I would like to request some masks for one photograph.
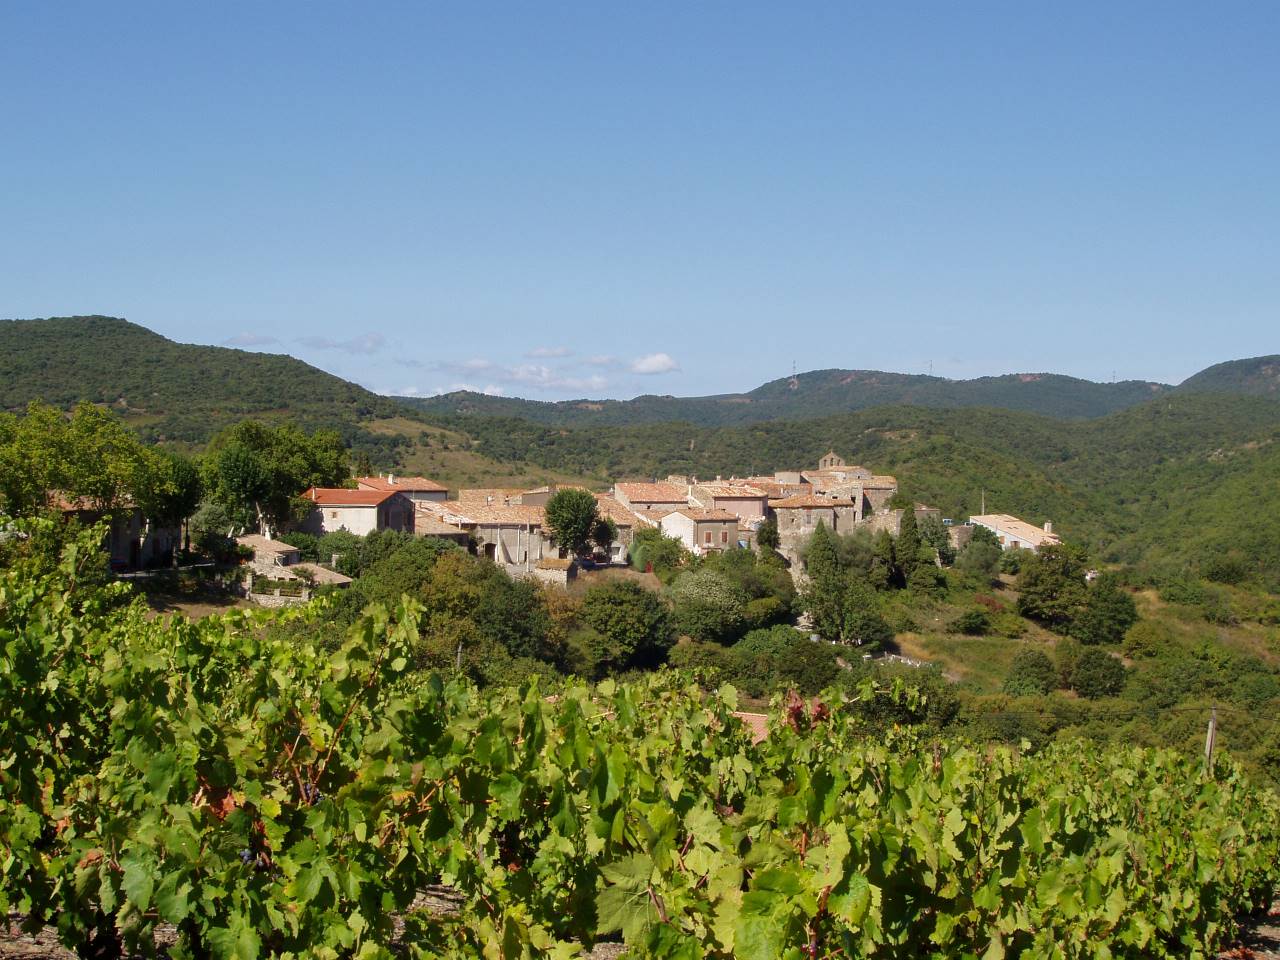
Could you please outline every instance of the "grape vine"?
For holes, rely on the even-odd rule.
[[[394,938],[419,956],[569,957],[600,939],[623,939],[637,955],[674,958],[957,957],[1204,957],[1230,936],[1237,913],[1266,904],[1280,874],[1280,803],[1224,760],[1212,780],[1193,761],[1169,751],[1062,743],[1034,752],[931,739],[908,727],[872,738],[850,703],[836,696],[777,703],[768,740],[753,745],[730,687],[710,697],[673,674],[569,688],[550,698],[536,685],[486,691],[411,669],[419,612],[408,598],[393,612],[373,608],[337,653],[264,629],[273,614],[239,612],[195,623],[149,619],[112,589],[84,591],[73,584],[87,544],[72,544],[54,571],[16,564],[0,573],[0,742],[8,745],[0,766],[0,912],[18,911],[30,926],[55,925],[65,945],[87,951],[114,937],[122,948],[152,953],[158,923],[177,926],[176,957],[339,956],[390,957]],[[436,883],[458,891],[461,912],[452,919],[413,914],[415,896]],[[867,685],[861,696],[907,699],[917,694]]]

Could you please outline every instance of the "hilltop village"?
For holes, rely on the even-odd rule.
[[[847,463],[834,452],[828,452],[813,469],[779,470],[772,475],[711,479],[671,475],[662,480],[617,481],[608,492],[593,492],[599,516],[609,522],[614,538],[589,557],[576,557],[553,539],[544,508],[559,490],[586,488],[548,485],[530,489],[498,487],[460,489],[452,499],[446,487],[427,478],[390,475],[357,477],[354,488],[309,488],[302,495],[314,505],[294,529],[314,536],[343,531],[358,535],[392,530],[451,540],[502,567],[508,574],[564,584],[575,575],[579,563],[626,564],[637,531],[656,528],[697,557],[732,549],[755,549],[761,528],[770,521],[776,526],[777,549],[796,577],[802,576],[801,551],[820,523],[837,535],[860,529],[899,535],[906,505],[900,505],[898,479]],[[946,528],[954,548],[964,547],[976,526],[990,528],[1005,549],[1032,549],[1060,542],[1050,522],[1041,527],[1004,514],[979,515],[959,524],[926,504],[914,504],[917,522],[936,517]],[[297,564],[297,549],[274,539],[269,533],[238,538],[241,545],[253,552],[253,568],[276,577],[298,574],[317,583],[342,585],[347,578],[314,564]]]

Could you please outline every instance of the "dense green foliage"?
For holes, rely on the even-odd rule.
[[[1068,418],[1096,417],[1140,403],[1169,389],[1163,385],[1143,382],[1097,383],[1054,374],[996,376],[957,381],[931,376],[855,370],[820,370],[770,382],[746,393],[699,397],[643,396],[631,400],[573,401],[549,402],[490,396],[467,391],[405,401],[432,415],[454,417],[512,417],[553,426],[629,425],[679,421],[705,426],[739,425],[774,420],[795,420],[888,405],[908,404],[925,407],[996,407]]]
[[[204,484],[209,500],[221,508],[230,522],[243,529],[258,531],[302,519],[312,507],[301,495],[309,487],[333,487],[342,485],[350,477],[347,452],[337,432],[320,430],[309,434],[290,423],[273,426],[249,419],[221,432],[213,438],[202,461]]]
[[[246,418],[288,420],[308,429],[331,428],[364,450],[388,462],[404,438],[369,432],[361,423],[373,418],[412,415],[410,409],[396,400],[379,396],[291,357],[216,347],[176,343],[140,326],[116,318],[93,316],[0,321],[0,410],[18,411],[35,399],[66,409],[83,400],[111,407],[146,440],[203,443],[216,432]]]
[[[412,956],[568,956],[572,945],[619,936],[639,954],[656,957],[928,956],[1180,957],[1210,953],[1231,935],[1237,913],[1267,903],[1280,876],[1280,812],[1276,795],[1251,787],[1227,759],[1211,778],[1173,752],[1068,744],[1027,752],[950,743],[908,724],[896,732],[867,722],[867,707],[913,717],[923,705],[900,688],[863,684],[854,698],[788,699],[771,716],[769,738],[755,745],[735,718],[731,687],[710,698],[664,674],[636,684],[565,688],[552,700],[535,684],[485,691],[412,668],[424,612],[414,601],[360,618],[336,649],[264,628],[280,618],[260,613],[187,622],[147,619],[108,590],[70,590],[87,541],[64,552],[57,570],[20,557],[0,574],[0,737],[14,751],[0,774],[0,834],[5,846],[0,907],[55,926],[63,943],[86,952],[150,948],[157,923],[177,925],[176,956],[390,956],[396,924],[425,884],[448,883],[461,899],[457,918],[409,917],[400,939]]]
[[[456,423],[477,439],[479,451],[497,459],[608,477],[665,475],[670,472],[703,476],[766,474],[783,467],[808,467],[833,445],[849,460],[895,474],[913,499],[939,507],[945,516],[959,518],[980,512],[981,504],[1037,522],[1050,518],[1067,540],[1093,548],[1099,558],[1174,570],[1234,551],[1244,558],[1248,577],[1280,586],[1280,492],[1272,481],[1280,469],[1280,403],[1265,398],[1178,393],[1095,420],[1066,421],[1010,411],[883,408],[814,420],[773,422],[719,429],[677,424],[561,429],[513,419],[463,418]]]
[[[572,553],[579,554],[586,552],[590,546],[600,520],[596,499],[588,490],[574,488],[559,490],[550,497],[545,507],[546,522],[556,544]]]

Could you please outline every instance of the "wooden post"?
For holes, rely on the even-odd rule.
[[[1216,741],[1216,729],[1217,725],[1216,716],[1216,707],[1211,708],[1207,731],[1205,746],[1205,769],[1209,776],[1213,777],[1213,757]]]

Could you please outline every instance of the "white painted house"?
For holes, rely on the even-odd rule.
[[[1003,549],[1028,549],[1034,552],[1044,546],[1061,544],[1061,539],[1053,532],[1052,523],[1046,521],[1044,527],[1039,527],[1010,515],[996,514],[973,516],[969,518],[971,524],[991,530],[997,537]]]
[[[658,523],[664,534],[679,539],[688,550],[696,555],[701,555],[736,548],[739,540],[738,528],[739,520],[736,515],[725,510],[684,507],[663,515]]]
[[[301,531],[317,535],[344,530],[359,536],[381,530],[397,530],[411,533],[414,529],[414,503],[402,493],[386,490],[354,490],[342,488],[311,488],[303,495],[313,503],[313,508],[298,527]]]

